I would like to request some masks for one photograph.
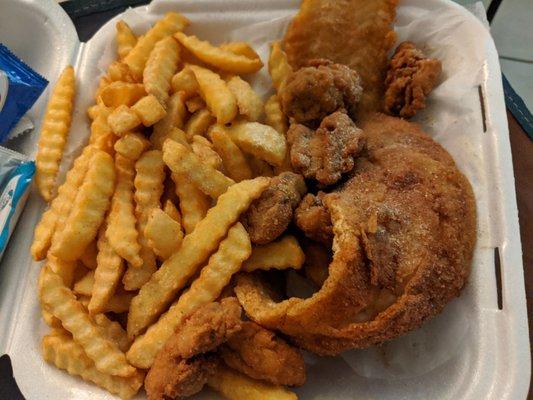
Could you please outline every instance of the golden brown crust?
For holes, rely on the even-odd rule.
[[[476,235],[476,221],[474,197],[469,182],[457,169],[451,156],[416,125],[400,119],[381,115],[376,115],[361,124],[367,136],[367,148],[364,156],[359,160],[351,178],[341,189],[326,196],[325,203],[331,215],[335,237],[333,244],[334,256],[329,268],[329,275],[321,289],[308,299],[291,298],[278,303],[273,300],[263,282],[253,275],[240,275],[235,291],[247,314],[258,323],[271,329],[277,329],[290,336],[301,346],[319,354],[337,354],[347,349],[366,347],[395,337],[419,326],[424,320],[441,312],[446,303],[459,294],[467,279]]]

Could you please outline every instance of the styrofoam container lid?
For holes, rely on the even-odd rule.
[[[525,399],[529,387],[530,359],[523,273],[512,164],[498,56],[488,29],[468,11],[449,0],[401,0],[395,27],[400,40],[409,39],[422,46],[429,55],[440,58],[443,63],[443,80],[428,99],[428,107],[416,117],[424,129],[448,150],[472,184],[476,198],[478,214],[478,237],[470,280],[459,298],[451,302],[441,314],[418,329],[379,348],[351,351],[334,358],[322,358],[307,354],[308,382],[296,391],[301,399],[378,399],[382,400],[419,399]],[[73,24],[54,0],[2,0],[0,7],[0,40],[53,84],[68,63],[75,65],[78,89],[72,129],[65,155],[64,170],[89,136],[86,108],[91,104],[99,76],[115,54],[115,22],[123,17],[138,34],[169,10],[180,11],[192,20],[189,31],[215,43],[236,39],[250,41],[266,62],[269,41],[282,37],[286,25],[299,6],[298,0],[227,0],[156,0],[151,5],[130,10],[108,22],[88,43],[79,43]],[[41,264],[32,261],[29,251],[33,230],[45,206],[34,189],[0,266],[0,353],[11,356],[15,379],[27,399],[109,399],[113,396],[45,363],[40,354],[40,339],[48,330],[41,318],[37,295],[37,279]],[[11,146],[28,155],[35,154],[37,135],[29,135]],[[270,89],[270,82],[265,68],[252,79],[253,86],[264,95]],[[50,88],[29,113],[38,126]],[[496,280],[497,258],[501,272],[501,284]],[[213,394],[205,393],[198,398],[214,398]]]

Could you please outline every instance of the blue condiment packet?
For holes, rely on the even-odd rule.
[[[48,81],[28,66],[16,56],[4,45],[0,43],[0,143],[5,141],[10,131],[20,119],[32,106],[47,86]]]

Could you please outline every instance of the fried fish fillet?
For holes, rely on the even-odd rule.
[[[394,44],[396,37],[392,27],[396,13],[397,0],[303,0],[300,10],[289,26],[284,39],[285,50],[292,68],[298,69],[307,65],[309,61],[319,58],[325,58],[337,63],[344,64],[357,71],[362,80],[363,94],[359,107],[359,113],[363,114],[370,111],[381,111],[383,107],[384,82],[388,64],[387,54]]]
[[[400,119],[379,114],[360,123],[367,136],[366,151],[358,158],[352,177],[339,189],[324,196],[323,201],[329,212],[333,225],[333,257],[327,278],[319,291],[307,299],[294,297],[277,302],[268,287],[256,274],[238,276],[235,292],[248,317],[264,327],[281,331],[303,348],[319,354],[334,355],[351,348],[362,348],[391,339],[418,327],[427,319],[441,312],[446,304],[460,292],[468,277],[476,238],[476,212],[474,196],[469,182],[457,168],[451,156],[416,124]]]

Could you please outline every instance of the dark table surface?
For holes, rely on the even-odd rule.
[[[533,223],[526,223],[533,220],[533,142],[527,136],[512,114],[507,112],[515,178],[516,192],[520,223],[527,302],[529,320],[530,342],[533,338]],[[99,27],[115,15],[122,12],[124,8],[117,8],[112,10],[76,18],[74,20],[81,41],[86,41],[97,31]],[[20,400],[24,399],[17,387],[12,376],[12,371],[8,356],[2,356],[0,360],[0,399],[13,400]],[[530,385],[530,391],[528,399],[533,399],[533,391]]]

